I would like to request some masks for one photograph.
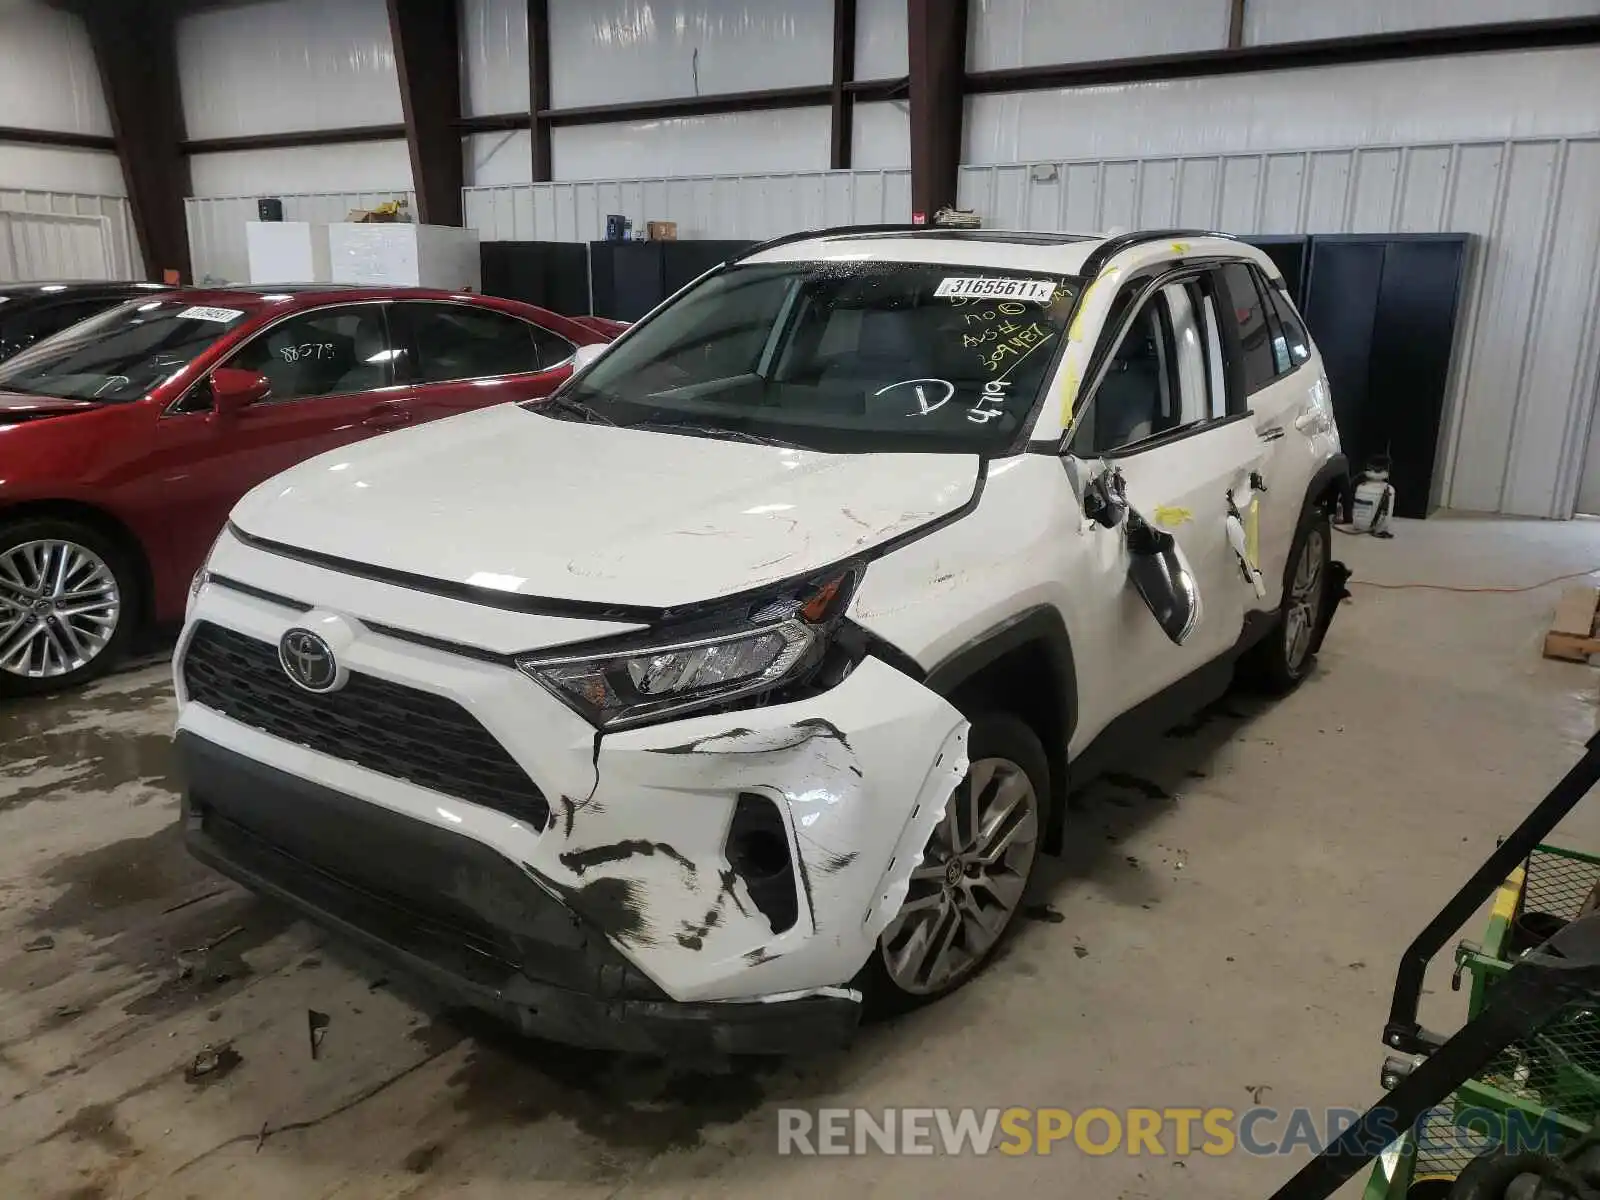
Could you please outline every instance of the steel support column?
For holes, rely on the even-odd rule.
[[[101,79],[135,228],[148,277],[159,280],[172,271],[186,281],[191,273],[184,200],[190,190],[189,162],[183,152],[184,130],[172,6],[152,0],[122,0],[118,3],[90,3],[86,1],[71,6],[85,22]]]
[[[830,149],[830,168],[837,170],[850,169],[853,144],[853,117],[854,97],[847,87],[854,79],[857,14],[857,0],[834,0],[833,50],[831,96]]]
[[[544,182],[552,179],[552,147],[551,124],[544,115],[551,107],[549,0],[527,0],[527,16],[530,82],[530,110],[532,182]]]
[[[428,224],[461,226],[463,217],[464,153],[458,124],[461,114],[460,19],[457,0],[388,0],[388,15],[399,80],[406,133],[417,200],[417,220]]]
[[[938,209],[955,204],[961,155],[968,6],[967,0],[908,0],[908,29],[911,163],[913,221],[931,221]]]

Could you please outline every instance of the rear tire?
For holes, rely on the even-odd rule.
[[[1050,815],[1050,777],[1047,757],[1036,733],[1011,713],[992,712],[972,717],[968,742],[969,772],[946,802],[945,814],[930,838],[901,910],[883,932],[854,984],[862,990],[864,1015],[870,1020],[912,1010],[951,993],[979,974],[1013,929],[1040,854]]]
[[[132,557],[123,544],[90,525],[68,519],[41,516],[0,524],[0,696],[34,695],[81,685],[106,673],[124,656],[138,622],[138,583]]]
[[[1330,601],[1328,585],[1332,550],[1332,531],[1328,513],[1319,507],[1313,507],[1302,518],[1287,561],[1280,605],[1271,632],[1240,660],[1240,679],[1271,695],[1286,695],[1302,683],[1314,666],[1317,632],[1325,620],[1325,607]]]

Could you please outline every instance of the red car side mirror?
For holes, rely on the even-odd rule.
[[[253,371],[227,367],[219,367],[212,373],[211,382],[216,415],[228,417],[270,395],[271,383],[266,375]]]

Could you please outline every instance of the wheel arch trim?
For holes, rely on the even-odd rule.
[[[1050,815],[1042,847],[1048,852],[1059,852],[1071,772],[1070,746],[1078,718],[1077,674],[1070,636],[1060,611],[1050,604],[1032,606],[997,624],[950,653],[927,672],[924,685],[947,699],[1010,653],[1031,646],[1039,647],[1054,687],[1054,697],[1061,719],[1061,729],[1041,738],[1050,770]]]

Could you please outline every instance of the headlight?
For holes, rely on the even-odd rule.
[[[191,609],[209,578],[209,562],[224,534],[219,534],[208,550],[205,558],[193,577],[190,584],[186,609]]]
[[[825,651],[831,626],[847,604],[856,574],[848,572],[802,586],[787,596],[768,596],[738,612],[725,613],[722,629],[696,636],[670,637],[663,633],[656,640],[576,655],[531,657],[517,661],[519,668],[600,729],[642,724],[667,715],[713,707],[770,690],[807,674],[816,667]],[[735,622],[744,627],[729,631],[725,625]]]

